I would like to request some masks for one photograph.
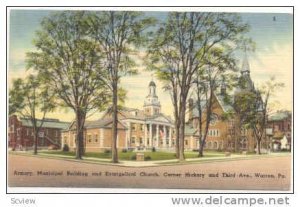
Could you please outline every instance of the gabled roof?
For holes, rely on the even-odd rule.
[[[154,120],[152,121],[157,121],[169,123],[173,123],[173,120],[169,117],[161,113],[153,116],[147,117],[146,116],[146,120],[149,121]]]
[[[234,110],[233,106],[229,103],[225,101],[225,97],[223,95],[214,93],[214,95],[216,98],[216,99],[224,112],[234,111]],[[198,117],[199,115],[198,108],[196,104],[198,103],[196,103],[195,102],[194,107],[192,111],[193,117]],[[206,110],[206,101],[202,100],[201,102],[201,106],[203,111]],[[231,100],[230,102],[232,102]]]
[[[288,118],[291,117],[291,112],[287,111],[279,111],[269,117],[268,120],[269,121],[280,121]]]
[[[230,103],[226,102],[225,97],[224,95],[219,94],[215,94],[215,96],[218,101],[224,112],[234,111],[234,109],[232,105]],[[232,102],[231,100],[230,102]]]
[[[62,129],[67,129],[70,123],[68,122],[62,122],[57,119],[45,119],[42,126],[43,128],[47,128]],[[31,123],[30,119],[26,118],[21,118],[20,120],[23,126],[32,127],[33,127],[32,123]],[[42,120],[37,119],[37,126],[41,126],[40,125],[42,121]]]
[[[191,136],[198,135],[198,131],[190,125],[188,124],[186,124],[185,127],[184,134],[188,136]]]
[[[106,119],[102,119],[90,121],[85,121],[84,129],[85,127],[85,129],[102,128],[111,128],[112,122],[113,122],[112,118],[104,118]],[[73,126],[75,126],[75,121],[73,121],[69,126],[68,130],[72,129]],[[119,120],[118,122],[122,127],[122,128],[126,129],[126,125],[125,127]],[[66,129],[65,131],[67,131]]]

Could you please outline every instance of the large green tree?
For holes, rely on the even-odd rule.
[[[233,55],[233,48],[227,48],[213,47],[205,60],[206,64],[197,70],[194,77],[195,86],[192,91],[196,94],[196,102],[194,107],[198,108],[197,109],[198,125],[197,129],[199,133],[199,157],[203,157],[205,155],[203,153],[208,133],[209,127],[211,123],[213,116],[214,107],[216,107],[216,103],[214,97],[218,96],[220,92],[215,91],[223,87],[224,87],[221,95],[224,103],[228,97],[226,90],[228,88],[234,83],[233,80],[235,79],[236,63],[235,59]]]
[[[76,134],[76,159],[81,159],[84,152],[84,138],[83,134],[84,126],[87,115],[91,112],[104,110],[111,98],[109,89],[103,79],[109,75],[107,69],[102,61],[104,54],[96,40],[91,38],[90,27],[87,23],[89,18],[89,13],[85,11],[65,11],[61,12],[57,12],[43,19],[40,26],[40,30],[36,32],[34,41],[35,51],[27,53],[27,58],[28,68],[32,68],[37,71],[43,82],[49,88],[56,99],[57,106],[67,107],[73,111],[75,116]]]
[[[112,128],[112,162],[118,162],[117,143],[118,108],[118,96],[120,88],[119,85],[121,78],[126,75],[132,75],[137,73],[135,66],[136,64],[133,57],[137,52],[136,48],[144,43],[146,39],[145,30],[156,21],[152,18],[146,17],[141,12],[127,11],[98,11],[89,16],[89,25],[93,40],[97,43],[104,56],[102,60],[103,64],[101,67],[103,67],[107,70],[108,74],[103,80],[112,93],[112,107],[111,109],[113,121]]]
[[[185,12],[170,12],[166,21],[162,22],[154,37],[148,52],[150,59],[150,66],[149,68],[159,73],[163,72],[166,76],[162,79],[171,89],[174,112],[175,124],[179,129],[176,133],[176,145],[179,160],[184,160],[184,141],[185,119],[187,101],[196,71],[204,65],[206,57],[215,46],[230,44],[234,44],[247,29],[248,27],[243,23],[238,15],[226,13]]]
[[[275,93],[283,87],[284,87],[284,83],[278,82],[276,81],[275,77],[271,77],[270,79],[262,84],[260,88],[258,88],[256,92],[251,94],[252,96],[252,100],[248,100],[247,99],[249,98],[243,97],[246,98],[246,99],[245,103],[247,103],[246,101],[249,101],[247,105],[251,105],[250,110],[247,114],[246,112],[247,117],[245,121],[246,126],[251,129],[253,130],[253,135],[256,141],[256,144],[257,154],[261,154],[261,147],[263,139],[265,139],[266,132],[267,122],[268,117],[271,110],[270,103],[270,98],[275,95]]]
[[[9,114],[17,114],[22,117],[29,120],[31,123],[33,132],[34,140],[34,148],[33,153],[37,155],[38,149],[37,150],[38,142],[38,135],[43,125],[45,118],[46,114],[54,109],[53,96],[49,94],[49,88],[42,85],[40,77],[34,75],[30,75],[23,79],[20,78],[13,80],[12,86],[9,92]],[[38,113],[42,113],[41,117],[38,122]]]

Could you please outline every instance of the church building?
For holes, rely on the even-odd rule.
[[[212,98],[212,114],[210,118],[211,119],[207,134],[206,143],[205,141],[204,149],[226,151],[255,151],[256,147],[256,141],[252,130],[242,127],[241,122],[241,118],[237,112],[235,106],[235,98],[241,94],[249,92],[255,94],[259,104],[258,110],[262,110],[263,104],[259,92],[255,89],[254,84],[250,76],[250,67],[246,54],[242,64],[238,87],[235,89],[234,94],[228,94],[226,90],[226,83],[223,81],[220,85],[219,90],[214,91]],[[189,112],[188,121],[186,125],[185,142],[185,149],[195,150],[199,149],[199,114],[198,109],[194,100],[190,98],[188,106]],[[204,132],[205,127],[206,113],[205,102],[201,103],[203,107],[202,120],[202,128]],[[231,117],[224,118],[227,114],[231,114]],[[261,143],[265,146],[267,143]]]

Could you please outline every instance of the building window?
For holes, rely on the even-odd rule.
[[[218,143],[216,142],[214,142],[213,148],[216,149],[218,148]]]
[[[169,145],[169,139],[166,139],[166,144]]]
[[[88,138],[88,143],[91,143],[92,141],[92,137],[89,133]]]
[[[131,143],[134,144],[135,142],[135,137],[132,137],[131,139]]]
[[[97,143],[98,141],[98,134],[94,134],[94,142]]]
[[[149,141],[150,141],[148,137],[147,140],[147,145],[151,144],[150,143]]]
[[[143,131],[143,127],[144,128],[142,123],[141,125],[140,123],[140,130]]]
[[[19,137],[20,133],[20,128],[18,128],[17,130],[17,134]]]
[[[188,140],[185,140],[185,145],[188,145]]]
[[[31,129],[27,128],[26,133],[27,136],[31,135],[30,134],[30,130]]]
[[[136,129],[136,125],[134,124],[133,123],[131,127],[132,131],[135,131]]]
[[[210,149],[211,147],[211,142],[208,142],[207,147],[208,148]]]
[[[139,143],[142,144],[143,144],[143,138],[141,136],[139,139]]]

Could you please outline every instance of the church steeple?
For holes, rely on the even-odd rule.
[[[240,87],[244,90],[246,90],[250,91],[254,90],[254,88],[252,80],[250,76],[250,67],[248,59],[247,51],[247,47],[245,43],[244,45],[244,55],[242,64],[241,69],[240,83]]]
[[[156,85],[154,81],[152,80],[151,80],[148,87],[149,88],[149,92],[145,99],[144,104],[144,111],[146,115],[151,116],[155,115],[160,113],[161,109],[161,107],[160,103],[156,94]]]
[[[244,47],[244,56],[241,70],[241,74],[244,75],[250,75],[250,66],[248,60],[247,52],[247,48],[245,44]]]

